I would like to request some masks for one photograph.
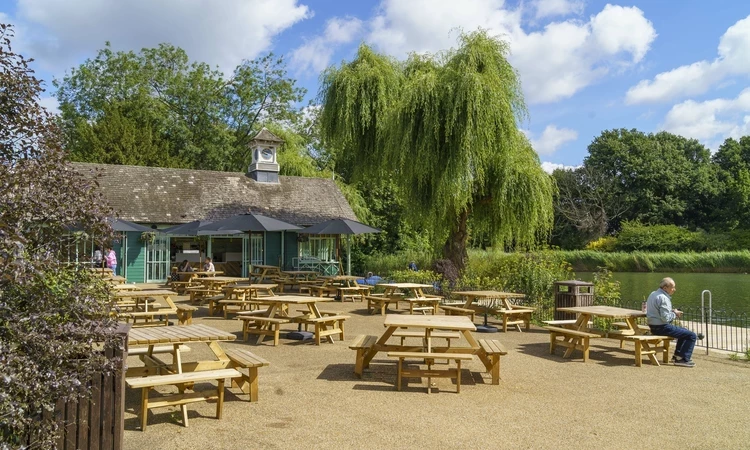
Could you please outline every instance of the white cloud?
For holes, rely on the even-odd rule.
[[[363,25],[362,20],[352,17],[342,18],[334,17],[327,22],[326,28],[323,34],[312,39],[296,49],[292,53],[291,61],[298,71],[309,71],[320,72],[328,66],[335,49],[342,44],[349,43],[361,33]]]
[[[729,27],[720,40],[717,58],[710,62],[705,60],[700,61],[678,67],[670,71],[657,74],[653,80],[642,80],[635,86],[630,88],[626,95],[626,103],[631,104],[666,101],[682,97],[702,94],[726,78],[737,75],[750,75],[750,15]]]
[[[608,73],[611,65],[628,66],[638,62],[644,57],[657,33],[639,8],[607,5],[587,22],[571,19],[546,25],[543,30],[527,33],[522,28],[522,8],[507,9],[503,0],[466,0],[459,2],[452,0],[383,0],[379,12],[370,24],[371,28],[368,41],[387,53],[403,57],[409,52],[435,52],[455,45],[458,29],[473,31],[480,27],[508,40],[512,51],[510,61],[519,71],[527,100],[531,103],[554,102],[571,96]],[[431,20],[423,20],[428,10]]]
[[[676,134],[697,139],[705,143],[712,148],[725,139],[730,137],[737,138],[750,134],[750,88],[746,88],[735,99],[716,99],[700,102],[688,100],[673,106],[667,114],[663,123],[660,128]]]
[[[39,104],[46,109],[49,113],[54,114],[58,114],[60,113],[58,100],[54,97],[46,96],[42,96],[39,100]]]
[[[535,12],[536,19],[541,19],[550,17],[571,15],[572,14],[582,14],[585,5],[583,1],[579,0],[535,0],[532,5]]]
[[[221,70],[229,72],[244,59],[251,59],[270,49],[273,37],[294,24],[310,16],[309,8],[293,0],[222,0],[220,5],[212,0],[127,0],[18,0],[16,19],[23,31],[24,54],[33,55],[45,70],[58,74],[79,62],[82,56],[90,56],[98,49],[103,48],[105,41],[110,41],[115,50],[130,50],[156,46],[160,43],[167,42],[185,49],[191,59],[218,65]]]
[[[581,166],[570,166],[562,164],[554,163],[545,161],[541,163],[542,169],[546,172],[550,174],[556,169],[569,170],[575,170]]]
[[[568,142],[576,140],[578,137],[578,133],[574,130],[566,128],[559,128],[554,125],[548,125],[544,130],[539,138],[535,138],[530,133],[526,132],[525,133],[529,138],[533,148],[541,155],[548,155],[554,153],[563,145]]]

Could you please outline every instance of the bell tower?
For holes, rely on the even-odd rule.
[[[249,145],[252,156],[251,163],[248,168],[247,176],[259,182],[272,183],[279,183],[279,165],[277,161],[277,149],[284,141],[263,127],[261,131],[250,141]]]

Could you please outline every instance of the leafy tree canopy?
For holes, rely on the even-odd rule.
[[[413,55],[403,64],[362,45],[353,61],[328,69],[321,78],[321,135],[326,146],[339,150],[342,162],[355,180],[390,176],[407,202],[410,221],[429,230],[435,247],[443,246],[443,254],[459,268],[464,268],[470,216],[477,228],[487,232],[494,243],[530,246],[547,233],[552,223],[552,181],[541,169],[537,155],[518,128],[518,121],[526,115],[517,73],[507,61],[508,44],[481,31],[461,35],[459,48],[435,55]]]
[[[68,148],[76,161],[219,170],[243,170],[249,162],[248,142],[260,128],[260,124],[282,124],[293,130],[300,122],[301,114],[295,105],[302,100],[306,90],[296,86],[295,81],[287,77],[284,61],[271,54],[239,65],[229,78],[204,63],[191,62],[184,50],[165,43],[139,52],[114,52],[108,43],[94,58],[86,61],[63,78],[55,82]]]

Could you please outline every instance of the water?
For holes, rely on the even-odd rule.
[[[659,287],[659,282],[666,276],[672,277],[675,281],[677,289],[672,298],[673,305],[678,308],[701,307],[701,291],[706,290],[711,290],[713,301],[713,310],[726,309],[739,313],[750,313],[750,274],[698,273],[661,273],[621,272],[613,274],[613,279],[620,282],[622,302],[637,305],[646,299],[651,292]],[[581,272],[576,275],[586,281],[593,281],[593,273]],[[708,307],[708,298],[705,305]]]

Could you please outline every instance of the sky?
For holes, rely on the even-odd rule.
[[[14,50],[34,59],[33,67],[48,89],[41,101],[51,112],[57,109],[52,79],[62,79],[70,69],[95,56],[108,40],[115,50],[139,50],[167,42],[185,49],[191,59],[214,65],[228,74],[242,61],[272,53],[285,56],[289,74],[308,90],[308,99],[316,99],[320,72],[330,65],[351,60],[361,42],[402,60],[411,52],[436,52],[455,47],[460,30],[471,31],[481,27],[509,42],[511,52],[509,60],[519,72],[530,117],[518,125],[531,141],[546,170],[579,166],[587,155],[587,145],[605,129],[634,128],[648,133],[664,130],[699,140],[714,151],[726,138],[750,135],[750,2],[745,0],[602,1],[592,0],[102,0],[0,0],[0,22],[15,25]]]

